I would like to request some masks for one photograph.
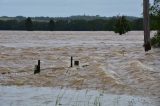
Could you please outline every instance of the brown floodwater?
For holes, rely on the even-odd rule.
[[[43,32],[33,31],[29,32],[21,31],[0,31],[0,86],[8,86],[12,85],[21,86],[25,86],[27,85],[35,87],[55,87],[68,88],[79,89],[102,90],[106,92],[106,93],[117,94],[138,95],[142,96],[155,97],[160,99],[160,49],[152,48],[152,50],[148,52],[144,52],[143,43],[143,32],[139,31],[133,31],[121,36],[116,34],[113,32],[58,32]],[[34,75],[34,68],[37,63],[37,60],[41,60],[41,73]],[[70,57],[73,56],[74,61],[76,60],[80,62],[79,66],[74,66],[70,69]],[[153,36],[154,32],[151,32],[151,36]]]

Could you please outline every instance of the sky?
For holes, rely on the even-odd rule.
[[[34,16],[40,16],[59,17],[65,17],[75,15],[97,15],[110,17],[111,16],[121,15],[136,16],[140,17],[142,16],[143,4],[142,6],[143,0],[0,0],[0,16]],[[150,0],[151,2],[154,0]]]

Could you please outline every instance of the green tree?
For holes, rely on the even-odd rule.
[[[33,25],[32,21],[30,17],[28,17],[25,21],[25,26],[27,31],[32,31],[33,29]]]
[[[119,33],[120,35],[124,34],[129,31],[130,31],[130,26],[129,21],[124,17],[126,16],[118,16],[116,20],[116,25],[115,23],[114,31],[115,33]]]
[[[154,0],[154,2],[150,9],[151,10],[150,13],[151,15],[156,16],[160,16],[160,0]]]
[[[154,4],[150,7],[150,12],[151,20],[153,23],[152,28],[153,26],[153,30],[154,29],[160,30],[160,0],[154,0]]]
[[[49,22],[49,25],[48,26],[50,31],[54,31],[55,27],[55,23],[54,20],[51,19]]]
[[[160,47],[160,0],[154,0],[154,3],[151,7],[150,11],[151,19],[153,19],[156,24],[154,24],[154,27],[156,27],[157,32],[153,38],[151,40],[151,45],[155,47]]]

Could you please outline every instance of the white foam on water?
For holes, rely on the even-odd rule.
[[[132,96],[126,95],[121,95],[107,94],[101,91],[91,90],[80,90],[66,89],[43,87],[33,87],[25,86],[21,87],[11,86],[0,86],[0,102],[1,106],[46,106],[159,106],[158,102],[154,101],[154,100],[149,98],[149,97]]]

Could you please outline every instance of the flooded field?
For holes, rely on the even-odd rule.
[[[145,54],[143,44],[143,32],[130,32],[125,35],[117,35],[112,32],[29,32],[7,31],[0,31],[0,83],[1,87],[10,86],[21,86],[44,87],[57,87],[60,89],[84,90],[87,89],[93,91],[98,92],[98,90],[103,91],[107,96],[107,94],[135,96],[154,98],[155,101],[160,101],[160,49],[153,49]],[[34,75],[34,68],[37,63],[37,60],[41,60],[41,73]],[[81,65],[70,68],[70,57],[73,56],[74,60],[78,60]],[[3,91],[0,91],[0,102],[2,99]],[[142,106],[140,105],[130,105],[126,104],[125,106]],[[148,106],[153,106],[155,105],[150,105],[148,102]],[[120,105],[112,105],[115,106],[122,106]],[[153,36],[153,32],[150,34]],[[11,87],[10,89],[15,89]]]

